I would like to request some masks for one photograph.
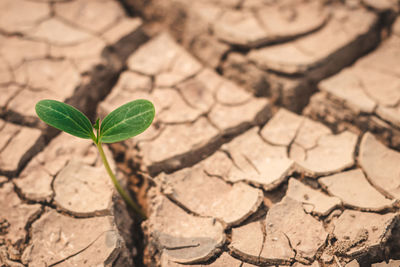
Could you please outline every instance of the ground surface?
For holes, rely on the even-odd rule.
[[[150,1],[80,0],[1,0],[0,8],[0,266],[238,266],[347,266],[400,266],[400,223],[399,219],[400,183],[400,33],[399,2],[395,0],[356,1],[256,0],[154,0]],[[155,122],[144,134],[110,147],[106,151],[113,159],[111,166],[147,212],[149,218],[142,222],[129,212],[114,190],[91,143],[50,129],[38,120],[34,112],[34,103],[43,98],[56,99],[74,105],[94,119],[133,99],[142,98],[151,100],[156,108]]]

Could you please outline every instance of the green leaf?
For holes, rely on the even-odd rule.
[[[141,133],[148,128],[151,124],[154,118],[155,114],[155,110],[153,105],[150,101],[142,99],[138,99],[125,104],[113,111],[105,117],[101,124],[100,131],[100,136],[99,141],[105,143],[110,143],[122,141],[137,135]]]
[[[40,119],[49,125],[53,127],[75,136],[86,139],[93,139],[94,137],[92,125],[89,119],[81,112],[75,108],[67,104],[54,100],[41,100],[36,104],[35,109],[37,114]]]
[[[93,126],[94,129],[99,130],[99,124],[100,120],[98,117],[94,125]]]

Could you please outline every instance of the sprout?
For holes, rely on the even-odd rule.
[[[122,141],[137,135],[146,130],[151,124],[155,115],[155,110],[153,105],[149,100],[138,99],[125,104],[113,111],[105,117],[102,122],[98,118],[93,126],[89,119],[82,112],[67,104],[53,100],[42,100],[37,103],[35,109],[39,118],[47,124],[60,130],[80,138],[91,139],[97,147],[105,167],[117,191],[128,205],[143,218],[147,217],[130,197],[126,191],[122,188],[111,169],[102,147],[102,143],[112,143]]]

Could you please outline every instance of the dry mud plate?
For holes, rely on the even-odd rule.
[[[395,0],[351,0],[346,1],[292,0],[150,0],[0,0],[0,266],[22,267],[63,266],[129,266],[180,267],[188,266],[233,267],[267,266],[358,267],[400,267],[400,60],[400,3]],[[141,135],[105,148],[117,177],[147,213],[147,219],[141,220],[127,208],[110,181],[95,147],[87,140],[76,138],[49,128],[36,117],[34,106],[40,99],[54,99],[68,103],[88,114],[92,122],[125,103],[138,98],[152,100],[156,109],[156,117],[150,128]]]

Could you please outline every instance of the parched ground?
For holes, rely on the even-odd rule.
[[[144,266],[167,267],[201,266],[220,267],[279,266],[400,267],[400,30],[399,1],[395,0],[150,0],[0,0],[0,266],[22,267],[65,266]],[[148,218],[143,221],[129,211],[115,190],[101,163],[95,147],[91,143],[48,128],[35,115],[34,107],[37,101],[46,98],[67,102],[85,112],[93,121],[98,116],[103,117],[118,106],[138,98],[150,99],[156,107],[156,120],[146,132],[132,139],[107,147],[112,167],[121,181],[147,213]]]

